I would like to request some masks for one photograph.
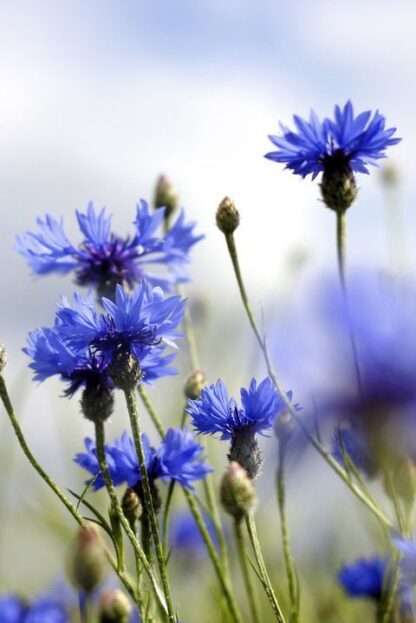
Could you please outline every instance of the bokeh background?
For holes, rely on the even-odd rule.
[[[334,267],[333,215],[321,205],[317,183],[300,180],[262,157],[269,148],[267,134],[277,132],[280,119],[289,125],[293,112],[306,117],[312,107],[322,116],[330,114],[334,105],[351,98],[357,110],[378,108],[405,140],[390,151],[399,184],[388,195],[380,172],[359,178],[360,197],[349,213],[349,263],[410,270],[415,257],[416,219],[413,208],[416,198],[414,167],[416,45],[414,37],[416,6],[412,0],[285,1],[279,0],[159,0],[0,1],[0,196],[1,336],[9,355],[7,378],[32,448],[61,484],[81,489],[82,477],[70,462],[90,428],[81,418],[76,403],[57,399],[61,389],[58,382],[39,387],[32,385],[22,349],[28,330],[52,321],[54,304],[60,293],[72,294],[71,278],[34,279],[13,247],[16,233],[32,228],[36,217],[47,212],[64,217],[69,236],[77,237],[74,210],[84,208],[89,200],[114,212],[114,228],[121,234],[130,231],[138,198],[152,199],[155,178],[166,172],[180,191],[181,203],[206,237],[193,254],[192,281],[188,290],[196,308],[202,362],[211,381],[222,375],[234,390],[261,369],[241,308],[223,240],[215,226],[215,208],[224,195],[232,196],[243,217],[237,237],[246,279],[257,310],[266,309],[266,324],[276,324],[279,312],[294,295],[302,302],[302,290],[314,275]],[[15,589],[23,583],[30,590],[39,590],[60,572],[72,525],[29,469],[14,442],[6,418],[0,416],[0,492],[0,590]],[[316,504],[317,471],[309,479],[293,470],[289,500],[295,554],[318,560],[333,574],[343,555],[342,542],[332,549],[340,516],[349,512],[343,539],[354,533],[358,550],[368,535],[368,518],[329,473],[319,475],[319,510]],[[181,379],[163,382],[154,398],[160,408],[180,402]],[[393,192],[401,244],[392,247],[388,206]],[[278,553],[278,525],[275,513],[263,533]],[[273,489],[273,470],[261,477],[265,498]],[[111,424],[110,436],[123,429],[122,416]],[[183,356],[179,366],[184,372],[188,364]],[[219,470],[226,462],[220,451]],[[296,388],[296,378],[284,379]]]

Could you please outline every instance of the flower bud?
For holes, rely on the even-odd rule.
[[[126,595],[121,591],[117,589],[112,590],[107,590],[102,592],[99,603],[99,623],[127,623],[130,615],[132,611],[132,607]]]
[[[121,351],[116,353],[111,364],[110,371],[111,377],[116,387],[124,391],[131,391],[136,385],[141,377],[141,372],[137,361],[129,352]]]
[[[186,398],[194,400],[198,399],[204,386],[206,386],[206,379],[204,373],[200,370],[196,370],[190,374],[187,379],[184,386],[184,393]]]
[[[339,152],[332,155],[324,164],[324,170],[320,187],[323,200],[326,206],[336,212],[345,212],[352,204],[356,198],[357,194],[357,188],[353,172],[344,153],[340,149]]]
[[[226,235],[232,234],[239,225],[240,219],[239,213],[231,199],[226,196],[220,203],[216,213],[216,223],[219,229]]]
[[[100,530],[96,524],[88,523],[80,528],[77,535],[70,554],[69,573],[71,579],[76,587],[88,593],[90,593],[101,584],[108,570],[108,565],[106,555],[105,543]]]
[[[123,512],[130,524],[130,525],[134,525],[140,518],[143,512],[143,508],[139,497],[134,489],[129,487],[125,491],[121,503]]]
[[[177,191],[167,176],[161,175],[158,179],[155,189],[154,204],[155,208],[165,208],[165,218],[169,217],[177,210],[179,199]]]
[[[113,394],[110,388],[101,386],[87,386],[83,391],[80,403],[82,412],[86,419],[94,422],[107,420],[112,414],[114,406],[114,399]]]
[[[0,342],[0,373],[2,372],[5,367],[7,363],[7,356],[6,351],[3,345]]]
[[[222,479],[220,489],[220,498],[222,506],[227,513],[233,516],[237,520],[241,520],[247,514],[255,510],[256,502],[256,495],[254,487],[245,469],[240,466],[237,462],[232,461],[229,465]]]

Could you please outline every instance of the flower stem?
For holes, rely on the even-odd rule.
[[[288,587],[292,610],[292,619],[293,623],[297,623],[299,620],[298,590],[297,586],[293,560],[290,548],[288,526],[286,512],[285,477],[284,466],[287,446],[287,442],[280,441],[279,446],[279,455],[277,473],[277,496],[279,509],[281,533],[286,572],[288,581]]]
[[[198,351],[194,327],[191,316],[188,306],[186,306],[183,319],[183,329],[188,347],[190,367],[193,372],[199,368],[199,360]],[[184,297],[184,290],[181,284],[176,285],[176,291],[179,296]]]
[[[167,607],[168,611],[168,618],[170,623],[176,623],[177,619],[171,596],[167,571],[163,554],[163,550],[158,528],[156,515],[153,504],[149,480],[146,467],[145,458],[141,437],[138,409],[134,391],[125,390],[124,392],[135,446],[139,463],[143,492],[145,511],[149,521],[156,554],[156,557]]]
[[[346,210],[336,210],[336,239],[337,253],[338,267],[340,279],[343,289],[345,289],[345,266],[346,244]]]
[[[247,562],[247,553],[242,528],[242,524],[240,519],[235,519],[234,524],[234,531],[236,547],[239,559],[241,569],[250,609],[252,619],[254,623],[260,623],[261,619],[250,572]]]
[[[101,421],[96,421],[95,426],[97,457],[100,468],[110,499],[112,509],[117,515],[126,533],[134,548],[136,554],[140,559],[142,565],[147,573],[152,584],[153,589],[162,606],[167,611],[167,605],[161,594],[161,591],[154,576],[153,571],[138,540],[132,530],[129,523],[122,510],[112,481],[110,476],[105,454],[105,440],[104,423]],[[136,596],[136,602],[139,607],[140,605],[139,601]]]
[[[238,257],[233,234],[229,234],[225,236],[234,271],[239,288],[240,294],[248,319],[264,357],[268,373],[277,391],[284,402],[286,407],[309,441],[325,460],[356,496],[359,499],[365,504],[384,526],[390,529],[392,528],[392,523],[379,507],[375,505],[355,483],[351,482],[346,472],[308,429],[299,417],[296,411],[293,407],[282,386],[273,367],[268,350],[266,341],[261,333],[249,301],[240,269]]]
[[[261,550],[253,514],[249,513],[246,517],[246,523],[255,558],[257,563],[263,587],[272,607],[276,620],[280,623],[285,623],[285,619],[282,612],[272,586],[265,564]]]

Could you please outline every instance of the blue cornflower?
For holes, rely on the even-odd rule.
[[[0,596],[0,623],[22,623],[24,619],[26,608],[21,599],[15,596],[11,595]]]
[[[303,177],[311,173],[313,179],[320,173],[333,166],[341,163],[349,166],[352,171],[368,173],[367,165],[377,165],[377,160],[384,158],[387,147],[398,143],[401,139],[393,138],[396,128],[385,129],[385,118],[377,110],[372,117],[370,111],[363,112],[355,117],[351,101],[348,101],[342,110],[339,106],[335,107],[333,120],[327,118],[320,122],[315,112],[311,111],[309,122],[295,115],[293,116],[297,131],[292,131],[281,124],[282,136],[270,135],[269,139],[279,149],[266,154],[266,158],[277,162],[286,164],[286,168]]]
[[[137,207],[134,233],[132,237],[121,238],[111,232],[112,215],[107,215],[104,208],[97,214],[92,203],[88,204],[87,213],[76,212],[79,227],[84,237],[79,246],[75,246],[70,242],[65,233],[62,219],[58,221],[49,214],[37,220],[39,231],[22,233],[17,239],[17,249],[27,260],[35,274],[65,273],[73,271],[77,285],[87,285],[98,289],[99,293],[112,297],[116,283],[133,289],[145,276],[154,285],[159,285],[168,288],[174,284],[188,280],[186,269],[189,259],[190,248],[204,237],[193,234],[195,223],[186,223],[183,211],[167,234],[158,234],[164,218],[164,208],[151,213],[147,203],[142,199]],[[168,274],[159,276],[148,272],[148,265],[164,265],[168,270]]]
[[[80,387],[87,390],[88,405],[94,410],[94,397],[110,398],[115,376],[114,367],[117,357],[132,357],[144,382],[150,382],[159,377],[176,373],[169,365],[176,354],[165,354],[166,346],[175,346],[174,341],[181,335],[175,331],[183,316],[185,302],[178,297],[165,297],[159,288],[152,289],[146,281],[142,281],[132,295],[128,294],[118,285],[115,302],[103,298],[104,313],[98,313],[95,309],[91,295],[84,298],[75,293],[73,307],[63,297],[57,309],[55,325],[51,328],[42,328],[29,334],[28,345],[23,351],[33,359],[30,366],[34,371],[35,380],[43,381],[50,376],[58,375],[69,384],[65,394],[71,395]]]
[[[198,561],[207,557],[207,549],[198,526],[194,518],[189,512],[189,510],[176,511],[171,517],[169,524],[169,542],[171,548],[188,560]],[[212,540],[216,543],[217,537],[213,523],[208,515],[204,519],[209,533]]]
[[[165,481],[176,481],[186,488],[192,490],[192,482],[203,479],[213,469],[206,465],[201,457],[204,448],[196,443],[191,433],[186,429],[169,429],[157,449],[152,448],[146,435],[142,433],[142,440],[145,456],[145,464],[150,483],[158,479]],[[113,445],[106,445],[105,451],[111,477],[115,486],[125,483],[130,487],[136,487],[141,480],[140,468],[133,440],[125,432],[120,438],[116,439]],[[85,441],[86,452],[77,454],[74,461],[93,475],[93,479],[88,481],[93,483],[94,490],[98,490],[105,485],[101,476],[94,442],[88,437]]]
[[[0,596],[0,623],[69,623],[70,620],[65,606],[59,601],[50,597],[45,597],[39,598],[29,604],[25,603],[17,597],[13,596]]]
[[[381,599],[386,582],[390,581],[386,574],[388,566],[388,559],[377,556],[368,559],[359,559],[352,564],[343,566],[338,574],[338,580],[350,597],[368,597],[378,601]]]
[[[269,378],[265,378],[258,386],[256,380],[252,379],[248,390],[241,388],[241,400],[242,406],[239,408],[235,399],[229,397],[227,390],[223,382],[219,379],[216,384],[202,389],[200,398],[188,401],[186,411],[191,417],[192,424],[199,433],[212,435],[219,434],[221,440],[231,440],[229,459],[239,462],[252,478],[257,474],[261,464],[261,460],[257,444],[254,437],[256,432],[262,434],[271,429],[276,418],[285,406],[283,401],[274,388]]]

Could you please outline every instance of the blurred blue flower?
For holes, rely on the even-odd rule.
[[[206,546],[194,518],[188,510],[174,512],[171,516],[169,524],[169,542],[171,548],[188,560],[193,560],[198,561],[208,556]],[[215,529],[212,520],[207,515],[204,519],[210,536],[215,544],[217,540]]]
[[[0,597],[0,623],[22,623],[24,619],[24,615],[26,608],[22,601],[18,597],[11,595],[4,595]]]
[[[333,437],[332,454],[337,461],[344,467],[346,467],[345,454],[346,454],[358,470],[369,478],[375,475],[377,471],[377,463],[375,459],[372,455],[367,442],[361,431],[350,428],[341,427],[337,427]]]
[[[201,457],[204,448],[196,442],[188,429],[174,429],[170,428],[157,449],[151,447],[148,437],[143,433],[142,442],[146,460],[146,468],[150,482],[160,479],[166,481],[176,481],[189,490],[193,489],[192,482],[203,479],[213,469],[206,465]],[[133,441],[126,432],[111,445],[107,444],[105,450],[111,478],[116,486],[125,483],[130,487],[134,487],[141,479],[139,463]],[[93,489],[98,490],[104,486],[104,482],[101,476],[97,458],[95,443],[88,437],[85,442],[86,452],[77,454],[74,461],[91,473],[94,478],[86,483],[93,482]]]
[[[51,597],[42,597],[37,599],[29,604],[23,602],[18,598],[14,596],[0,596],[0,623],[69,623],[70,619],[66,607],[59,601]]]
[[[65,394],[71,395],[79,388],[98,388],[104,392],[110,392],[114,386],[108,372],[115,356],[120,353],[132,355],[139,365],[142,380],[148,383],[162,376],[175,374],[175,370],[169,366],[176,354],[165,354],[166,346],[176,347],[175,340],[181,335],[175,330],[183,317],[185,301],[176,296],[165,298],[160,288],[153,288],[143,280],[134,293],[128,294],[117,285],[115,303],[103,298],[104,313],[96,313],[91,295],[84,298],[75,293],[73,307],[63,297],[57,309],[55,327],[36,330],[29,334],[27,347],[22,350],[32,359],[30,366],[34,372],[34,380],[43,381],[50,376],[58,375],[69,384]]]
[[[282,135],[269,135],[270,140],[279,149],[266,154],[266,158],[284,164],[295,173],[304,177],[311,173],[313,179],[320,173],[332,168],[334,165],[347,166],[353,171],[368,173],[367,165],[377,165],[377,160],[385,157],[385,151],[387,147],[398,143],[402,139],[392,138],[396,128],[385,129],[385,118],[377,110],[371,118],[371,111],[362,112],[355,117],[351,101],[347,101],[343,109],[336,105],[334,112],[334,119],[325,118],[321,123],[315,113],[311,110],[309,122],[294,114],[295,132],[281,124]]]
[[[239,408],[235,399],[229,397],[228,392],[221,378],[216,383],[202,389],[201,397],[195,400],[188,400],[186,411],[191,417],[192,424],[199,433],[214,435],[218,433],[223,441],[230,439],[238,432],[242,430],[249,430],[261,434],[270,429],[279,413],[284,407],[284,403],[274,388],[269,378],[265,378],[258,386],[256,380],[252,379],[248,390],[241,388],[241,400],[242,406]]]
[[[416,585],[416,542],[411,540],[405,539],[398,537],[393,537],[392,541],[402,555],[400,564],[403,577],[410,585]]]
[[[368,597],[378,601],[382,598],[384,583],[390,581],[385,577],[387,571],[388,563],[387,559],[377,556],[367,559],[359,559],[352,564],[343,566],[338,574],[338,580],[345,590],[348,595],[352,597]]]
[[[97,214],[92,203],[88,204],[87,213],[76,212],[79,227],[84,237],[78,248],[71,244],[64,231],[63,220],[57,221],[50,214],[36,220],[40,231],[21,234],[17,239],[17,249],[25,257],[33,271],[38,274],[63,273],[74,271],[76,283],[83,286],[87,285],[98,289],[100,293],[111,296],[117,283],[133,289],[145,276],[153,285],[159,285],[165,288],[188,280],[186,267],[189,262],[189,252],[193,245],[204,237],[193,234],[195,223],[186,223],[183,211],[167,234],[157,234],[164,217],[164,209],[158,209],[152,214],[147,203],[142,199],[137,207],[137,214],[135,222],[135,232],[132,237],[120,238],[111,232],[112,215],[107,215],[104,208]],[[149,265],[162,265],[169,270],[167,276],[159,276],[148,272]]]

